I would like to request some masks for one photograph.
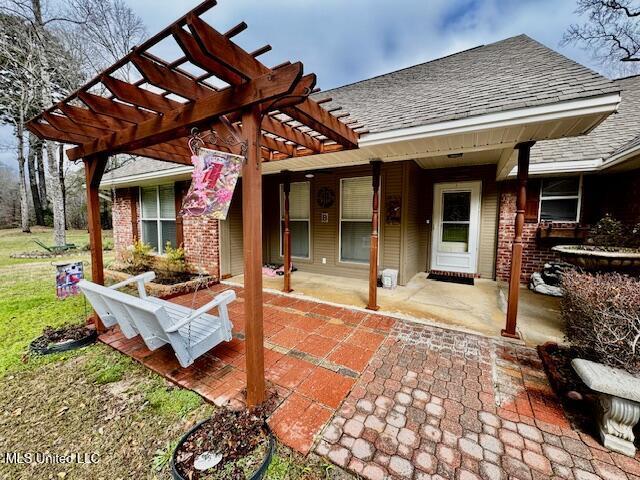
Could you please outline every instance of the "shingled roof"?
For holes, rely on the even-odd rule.
[[[531,153],[532,163],[543,163],[603,159],[626,150],[640,143],[640,76],[634,76],[613,81],[621,90],[621,100],[617,113],[612,114],[586,136],[559,139],[540,142],[533,147]]]
[[[604,77],[554,51],[525,35],[520,35],[491,44],[478,47],[404,69],[317,94],[332,97],[335,105],[342,107],[373,133],[433,123],[520,108],[542,105],[620,91],[619,87]]]
[[[525,35],[519,35],[492,44],[481,46],[407,68],[315,94],[315,98],[331,97],[333,101],[324,105],[329,111],[334,105],[341,107],[373,133],[440,122],[508,110],[542,105],[618,92],[619,85],[554,51]],[[164,162],[150,161],[144,165],[148,172],[163,168]],[[122,169],[110,172],[109,179],[114,180],[131,174]]]

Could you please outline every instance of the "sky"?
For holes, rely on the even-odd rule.
[[[219,0],[218,5],[202,17],[221,32],[244,20],[250,27],[233,39],[249,52],[268,43],[274,50],[259,58],[270,67],[287,60],[304,62],[305,73],[316,72],[319,87],[326,89],[350,83],[523,33],[553,49],[595,70],[599,69],[589,53],[573,46],[560,47],[561,37],[569,25],[581,20],[575,13],[575,0],[279,0]],[[146,24],[149,36],[154,34],[198,4],[200,0],[125,0]],[[3,126],[0,130],[0,161],[10,165],[16,165],[10,129]],[[179,52],[161,43],[152,51],[168,60],[179,57]]]

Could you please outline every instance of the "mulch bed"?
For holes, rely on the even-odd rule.
[[[64,348],[81,343],[78,347],[91,343],[97,339],[95,327],[82,324],[83,325],[70,325],[55,329],[50,326],[45,327],[42,335],[31,342],[30,346],[31,350],[40,353],[52,353],[56,351],[62,351],[71,348]]]
[[[157,269],[154,269],[156,276],[152,283],[164,285],[173,285],[188,282],[197,278],[201,275],[187,272],[169,272]],[[148,269],[142,269],[142,270],[130,268],[124,268],[119,271],[133,275],[138,275],[150,270]]]
[[[594,427],[592,408],[596,403],[597,395],[586,386],[574,370],[570,361],[580,356],[573,347],[559,345],[553,342],[548,342],[537,347],[538,352],[551,386],[562,402],[566,414],[574,427],[593,433]]]
[[[266,426],[266,419],[269,413],[274,407],[275,397],[271,396],[263,405],[252,410],[233,410],[226,408],[219,408],[211,418],[199,425],[178,447],[174,455],[175,468],[182,477],[194,480],[243,480],[252,476],[262,465],[271,448],[271,435]],[[194,461],[204,452],[219,453],[222,457],[219,464],[203,472],[194,468]]]

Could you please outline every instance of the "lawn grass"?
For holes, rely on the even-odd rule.
[[[35,236],[47,244],[52,243],[51,229],[37,229],[31,235],[15,230],[0,230],[0,433],[0,454],[6,452],[99,453],[99,463],[92,465],[81,464],[7,465],[0,461],[0,479],[163,479],[170,478],[168,462],[178,440],[194,423],[210,416],[214,408],[194,392],[174,386],[133,360],[101,344],[74,351],[40,357],[27,355],[29,342],[41,334],[44,327],[82,322],[86,316],[84,298],[80,295],[61,301],[55,297],[53,259],[9,259],[11,253],[34,250],[29,240]],[[353,477],[315,457],[304,458],[279,443],[265,479],[271,480],[298,480],[349,479]],[[63,258],[85,261],[85,275],[90,278],[90,258],[88,252],[80,252]],[[82,245],[89,240],[85,231],[70,231],[68,237],[70,242]],[[113,258],[112,252],[105,252],[105,263]],[[110,232],[105,232],[104,239],[110,242]]]
[[[55,360],[59,356],[38,358],[25,364],[21,361],[28,350],[28,343],[41,334],[45,326],[56,327],[71,323],[82,323],[91,309],[90,305],[85,304],[84,296],[80,295],[61,301],[56,298],[55,289],[55,268],[51,262],[63,260],[83,260],[85,265],[85,275],[90,279],[90,254],[85,251],[77,252],[60,258],[40,259],[11,259],[10,254],[38,249],[31,239],[37,238],[47,244],[52,244],[52,229],[34,228],[32,234],[25,234],[18,229],[0,230],[0,352],[0,378],[11,370],[32,367]],[[88,235],[86,231],[73,230],[68,232],[68,241],[82,246],[88,242]],[[104,232],[104,241],[110,241],[112,232]],[[105,261],[112,259],[112,252],[105,252]]]

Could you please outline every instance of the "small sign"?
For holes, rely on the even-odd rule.
[[[329,222],[329,214],[326,212],[321,212],[321,223],[325,224]]]
[[[55,265],[57,270],[56,275],[56,292],[57,298],[62,299],[75,295],[79,293],[79,288],[77,284],[84,278],[83,262],[73,262],[69,263],[56,263]]]

